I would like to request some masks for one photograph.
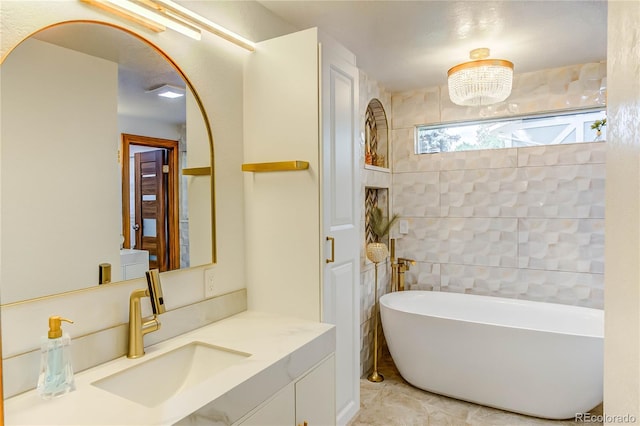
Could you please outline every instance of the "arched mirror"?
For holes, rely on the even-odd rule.
[[[39,31],[18,45],[4,60],[1,67],[1,143],[0,147],[2,244],[0,290],[4,304],[141,277],[147,269],[156,267],[165,271],[208,264],[215,261],[213,182],[213,144],[208,120],[197,95],[185,76],[171,60],[158,49],[134,34],[115,26],[94,22],[66,22]]]

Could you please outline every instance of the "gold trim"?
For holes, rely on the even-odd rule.
[[[327,236],[326,239],[326,241],[330,241],[331,243],[331,257],[330,259],[326,259],[326,263],[331,263],[335,262],[335,238],[333,237]]]
[[[1,331],[2,327],[0,322],[0,424],[4,426],[4,399],[3,376],[3,372],[2,351],[2,340]]]
[[[225,33],[205,23],[199,21],[198,24],[202,26],[206,30],[230,42],[251,52],[256,51],[254,46]]]
[[[161,24],[140,16],[120,7],[95,0],[79,0],[82,2],[113,14],[142,26],[154,32],[162,32],[166,30],[165,26]]]
[[[288,171],[307,170],[309,167],[309,162],[305,161],[300,161],[296,160],[294,161],[273,162],[263,163],[248,163],[242,164],[242,171],[247,172],[261,172],[284,171]]]
[[[211,174],[211,168],[210,166],[208,167],[200,167],[186,168],[182,169],[182,175],[189,176],[210,176]]]
[[[374,277],[374,303],[372,316],[374,317],[374,335],[373,344],[374,342],[373,357],[373,370],[366,378],[371,382],[378,383],[384,381],[384,376],[378,372],[378,318],[379,314],[378,287],[378,266],[379,262],[376,262],[374,270],[375,272]]]
[[[457,72],[466,69],[470,68],[474,68],[482,66],[500,66],[510,68],[512,71],[514,68],[514,64],[508,60],[498,59],[484,59],[482,60],[471,61],[456,65],[448,70],[448,77]]]
[[[210,24],[206,18],[192,15],[198,15],[189,10],[188,13],[179,6],[171,1],[165,1],[159,0],[155,2],[152,0],[149,2],[156,5],[157,9],[166,16],[176,15],[180,20],[189,22],[230,42],[251,52],[255,51],[255,45],[249,40],[222,27],[218,28]]]
[[[190,31],[192,31],[199,36],[195,38],[184,33],[182,34],[199,41],[202,35],[202,29],[190,21],[188,22],[185,20],[165,12],[159,5],[150,0],[137,0],[141,3],[148,9],[172,22],[176,25]],[[169,27],[174,30],[180,32],[179,30]]]

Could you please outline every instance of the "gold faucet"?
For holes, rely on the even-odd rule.
[[[156,316],[166,311],[163,298],[158,268],[146,272],[146,276],[148,288],[133,291],[130,296],[129,325],[129,344],[127,358],[137,358],[144,355],[144,349],[143,336],[151,332],[159,330],[161,325]],[[153,317],[142,318],[142,314],[140,300],[143,297],[150,297],[151,304],[153,313]]]
[[[404,273],[410,269],[410,265],[415,265],[416,261],[412,259],[404,258],[395,258],[395,239],[390,239],[390,247],[391,267],[392,271],[391,280],[391,291],[404,291],[405,287],[405,278]]]
[[[402,258],[395,258],[395,239],[390,239],[390,247],[391,267],[392,271],[391,278],[391,291],[404,291],[405,287],[405,278],[404,273],[410,269],[410,265],[415,265],[416,261],[412,259]]]
[[[393,237],[390,241],[390,257],[392,274],[391,275],[391,292],[397,291],[398,279],[398,269],[399,265],[396,260],[395,253],[395,240]]]
[[[416,261],[412,259],[402,258],[398,258],[397,261],[398,265],[397,270],[397,283],[398,291],[405,291],[405,272],[409,270],[411,265],[415,265]]]

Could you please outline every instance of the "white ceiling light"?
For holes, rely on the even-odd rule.
[[[455,66],[448,70],[448,79],[449,95],[452,102],[458,105],[467,106],[477,106],[488,105],[504,101],[511,93],[514,66],[512,62],[500,59],[487,59],[490,52],[488,48],[481,48],[470,51],[470,61]]]
[[[181,97],[185,95],[185,89],[175,86],[165,84],[154,89],[148,90],[147,89],[146,93],[156,94],[158,96],[172,99]]]

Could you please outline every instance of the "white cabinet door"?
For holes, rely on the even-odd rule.
[[[288,385],[250,415],[240,421],[237,425],[246,426],[291,426],[295,425],[304,426],[334,426],[336,422],[335,401],[335,356],[331,355],[298,380]]]
[[[278,426],[293,425],[295,418],[294,406],[295,396],[295,388],[293,383],[291,383],[275,395],[275,396],[247,418],[239,423],[241,426]]]
[[[322,320],[336,325],[336,386],[337,424],[346,424],[359,409],[359,369],[360,354],[359,321],[360,213],[359,153],[360,147],[358,136],[358,73],[353,55],[335,42],[321,38],[320,52],[321,80],[321,121],[322,185],[321,189],[322,219],[325,244],[324,254],[326,259],[323,274],[323,299]]]
[[[295,384],[296,410],[296,425],[305,425],[305,421],[308,426],[332,426],[336,424],[335,401],[335,357],[331,356],[302,378]]]

